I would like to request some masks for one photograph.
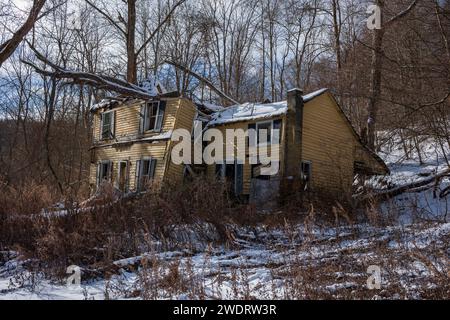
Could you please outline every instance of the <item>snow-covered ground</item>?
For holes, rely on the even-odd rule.
[[[21,268],[21,263],[16,257],[0,267],[0,299],[125,299],[135,298],[160,299],[232,299],[239,298],[277,299],[320,298],[420,298],[427,297],[442,285],[442,277],[448,277],[448,264],[450,224],[432,223],[401,227],[377,228],[366,225],[337,228],[314,228],[310,230],[301,225],[281,230],[265,230],[261,228],[250,230],[240,230],[232,249],[221,246],[211,248],[205,252],[194,253],[187,251],[156,253],[115,262],[120,268],[117,275],[109,279],[84,281],[80,287],[53,283],[39,274],[34,274]],[[371,264],[381,268],[381,289],[372,291],[367,288],[368,268]],[[141,267],[139,272],[131,270],[138,262]]]
[[[203,243],[202,246],[188,246],[167,252],[156,246],[155,252],[114,262],[114,275],[106,279],[83,279],[80,287],[46,279],[42,274],[30,271],[31,261],[25,261],[14,252],[0,254],[0,299],[230,299],[299,299],[303,298],[392,299],[449,298],[450,286],[448,265],[450,229],[449,213],[450,207],[450,195],[442,199],[434,196],[450,184],[449,177],[443,179],[438,187],[406,193],[382,204],[384,215],[392,219],[390,225],[363,224],[336,227],[322,226],[318,223],[304,223],[275,228],[262,226],[253,228],[235,228],[235,240],[226,246]],[[443,150],[437,145],[429,141],[422,144],[422,156],[423,164],[419,164],[417,152],[413,152],[410,158],[406,158],[401,148],[382,149],[381,155],[392,170],[392,176],[384,178],[375,177],[369,183],[377,189],[394,188],[432,176],[448,168],[445,158],[450,158],[450,150]],[[367,271],[370,265],[381,269],[380,290],[369,290],[366,284],[371,274]]]
[[[369,182],[374,188],[381,189],[400,187],[415,182],[424,181],[442,173],[449,169],[450,165],[450,150],[448,145],[441,146],[438,142],[427,139],[419,144],[421,154],[420,158],[417,149],[412,147],[408,158],[398,138],[394,138],[394,143],[389,147],[384,147],[379,154],[391,169],[391,175],[386,177],[375,177]],[[441,191],[450,186],[450,177],[448,176],[442,179],[438,185],[429,184],[433,187],[424,190],[420,188],[403,194],[383,204],[383,210],[392,216],[396,215],[399,220],[399,223],[406,224],[419,220],[430,220],[449,221],[450,217],[450,196],[439,198]],[[422,158],[422,164],[419,162]]]

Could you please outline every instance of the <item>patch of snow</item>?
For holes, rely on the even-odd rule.
[[[220,112],[226,109],[225,108],[225,107],[218,105],[207,102],[202,102],[201,104],[206,108],[210,110],[211,111],[216,112]]]
[[[236,122],[243,121],[259,120],[279,116],[285,114],[287,111],[287,101],[278,102],[265,104],[251,103],[246,103],[229,107],[212,115],[212,119],[208,125],[213,126]],[[329,89],[322,89],[303,96],[303,99],[305,103],[310,101],[327,91]]]

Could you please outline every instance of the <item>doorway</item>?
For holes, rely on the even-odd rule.
[[[120,191],[124,192],[128,192],[128,161],[121,161],[120,163],[119,161],[118,180],[117,186]]]

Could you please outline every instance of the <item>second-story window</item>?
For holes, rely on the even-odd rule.
[[[114,137],[114,111],[109,111],[101,114],[101,138],[104,139],[110,139]]]
[[[261,122],[254,124],[249,125],[249,130],[251,129],[256,130],[256,140],[251,143],[249,141],[249,145],[276,144],[280,143],[281,132],[282,120],[275,120],[271,121],[267,121]],[[277,132],[276,136],[274,130],[278,130],[278,134]],[[274,141],[275,139],[276,137],[276,141]]]
[[[159,102],[150,102],[145,105],[143,117],[144,115],[143,131],[161,131],[164,115],[164,104]]]
[[[272,142],[272,121],[267,122],[257,123],[257,137],[258,145],[261,144],[271,144]]]

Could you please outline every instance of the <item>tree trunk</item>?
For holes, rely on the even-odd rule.
[[[383,27],[382,29],[374,29],[373,33],[372,48],[371,77],[371,84],[370,95],[367,108],[368,114],[368,147],[373,150],[375,149],[376,135],[376,130],[377,118],[381,93],[382,69],[382,48],[384,33]],[[383,8],[384,4],[382,0],[377,0],[377,4],[383,12]]]
[[[136,0],[128,0],[128,12],[127,35],[127,80],[129,83],[136,84],[137,82],[137,60],[135,44],[136,19]]]
[[[13,34],[12,38],[0,45],[0,68],[3,63],[10,57],[28,33],[33,27],[35,23],[39,18],[39,14],[44,5],[47,0],[34,0],[33,5],[30,12],[28,17],[24,24]]]

